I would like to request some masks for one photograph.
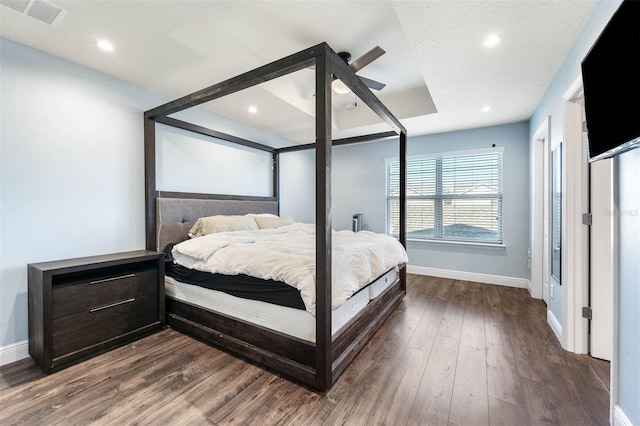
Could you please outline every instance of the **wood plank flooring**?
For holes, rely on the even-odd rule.
[[[545,303],[530,298],[526,290],[429,277],[409,275],[408,293],[402,303],[329,391],[323,395],[308,390],[202,343],[169,329],[53,374],[45,376],[29,358],[0,368],[0,424],[55,425],[273,425],[549,425],[608,425],[609,395],[609,363],[563,351],[546,322]]]

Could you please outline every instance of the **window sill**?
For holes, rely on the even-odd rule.
[[[503,243],[493,243],[479,242],[461,241],[443,240],[427,239],[423,239],[407,238],[407,241],[413,243],[415,242],[420,243],[436,244],[455,245],[468,246],[489,248],[500,249],[505,249],[506,245]]]

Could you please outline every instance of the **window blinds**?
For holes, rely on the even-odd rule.
[[[409,158],[407,162],[407,235],[409,239],[432,239],[502,243],[502,232],[503,154],[502,149],[494,149],[487,151],[480,151],[453,153]],[[399,163],[396,158],[386,161],[387,191],[387,232],[395,235],[399,235]]]

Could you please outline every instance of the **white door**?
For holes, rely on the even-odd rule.
[[[611,361],[613,320],[612,315],[614,267],[613,249],[614,239],[614,202],[613,191],[614,179],[613,159],[606,159],[593,162],[590,166],[590,197],[592,220],[592,225],[590,231],[590,304],[592,309],[590,354],[594,357]]]

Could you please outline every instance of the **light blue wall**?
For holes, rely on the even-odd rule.
[[[528,141],[528,123],[517,123],[465,131],[419,137],[409,140],[408,155],[483,148],[489,148],[494,144],[498,147],[504,147],[503,230],[504,249],[419,242],[409,242],[410,265],[420,266],[516,278],[528,278],[529,272],[527,263],[529,211],[528,166],[529,162]]]
[[[142,131],[142,111],[156,104],[160,98],[140,89],[30,48],[0,38],[0,91],[2,110],[0,121],[1,180],[0,197],[1,201],[0,316],[0,347],[27,340],[27,263],[144,248],[144,181]]]
[[[633,425],[640,425],[640,192],[637,185],[640,180],[640,147],[619,156],[618,163],[619,237],[619,303],[617,316],[618,324],[618,403]]]
[[[279,154],[280,191],[280,215],[291,217],[298,222],[307,223],[315,223],[315,150],[305,150]]]
[[[272,196],[273,186],[272,157],[270,153],[219,140],[212,144],[212,138],[195,134],[184,130],[157,124],[156,157],[157,186],[159,190],[166,191],[263,196]],[[216,128],[215,123],[211,124],[212,128]]]
[[[507,125],[418,137],[408,139],[408,155],[476,149],[481,148],[504,147],[504,248],[484,247],[423,242],[408,242],[409,265],[518,278],[528,278],[527,255],[528,211],[528,126],[526,122]],[[385,158],[398,157],[398,143],[395,139],[377,142],[341,146],[333,149],[332,183],[332,215],[334,229],[350,229],[352,214],[363,213],[364,229],[385,233]],[[281,155],[281,212],[309,222],[315,221],[314,193],[308,189],[314,187],[313,156],[311,150]]]
[[[143,112],[171,100],[155,93],[0,37],[0,162],[0,349],[27,340],[27,263],[141,249],[145,246],[144,203]],[[253,195],[271,195],[271,160],[269,154],[258,154],[242,149],[231,152],[224,144],[205,143],[182,154],[211,160],[209,167],[183,168],[176,153],[170,149],[178,141],[188,143],[181,131],[165,131],[158,125],[159,176],[158,189],[196,192],[201,189],[217,192]],[[233,129],[238,136],[262,142],[255,130],[203,111],[191,112],[199,120],[227,130]],[[229,165],[246,160],[252,162],[260,173],[255,175]],[[224,173],[225,186],[219,185]]]
[[[581,73],[581,62],[614,12],[620,6],[621,0],[603,0],[597,4],[592,14],[565,60],[541,100],[530,120],[529,135],[529,140],[532,140],[534,134],[550,115],[551,119],[550,139],[552,144],[563,140],[563,96]],[[557,319],[563,319],[564,286],[556,286],[554,290],[554,296],[550,301],[549,307]]]

